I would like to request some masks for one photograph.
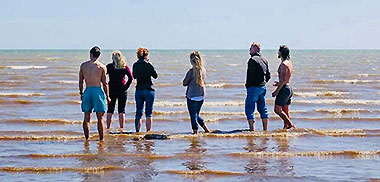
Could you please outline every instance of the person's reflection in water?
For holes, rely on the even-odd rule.
[[[125,159],[115,157],[107,156],[106,153],[106,148],[108,149],[107,145],[108,146],[114,141],[110,140],[105,140],[107,141],[99,141],[95,144],[97,144],[97,151],[95,152],[91,152],[90,147],[90,141],[85,141],[84,144],[84,153],[87,154],[96,154],[82,157],[80,160],[82,163],[82,167],[85,168],[94,167],[117,166],[122,166]],[[125,177],[122,171],[115,170],[117,171],[107,171],[96,173],[83,173],[83,177],[82,181],[84,182],[101,181],[113,181],[117,179],[118,180],[124,181]],[[123,147],[123,145],[120,146]]]
[[[206,148],[202,148],[202,144],[204,145],[205,143],[200,141],[199,138],[190,138],[190,143],[189,148],[185,150],[185,154],[187,155],[187,161],[181,164],[190,170],[200,170],[205,169],[205,162],[202,161],[201,153],[202,154],[206,152]]]
[[[86,140],[85,142],[84,140],[84,154],[89,154],[89,156],[84,156],[79,159],[82,163],[81,167],[83,168],[96,167],[104,166],[106,164],[103,164],[99,161],[103,161],[103,159],[100,159],[102,155],[100,155],[104,153],[104,141],[99,141],[97,144],[97,154],[95,155],[90,155],[94,153],[90,151],[90,141]],[[90,173],[82,173],[83,178],[82,181],[84,182],[97,181],[103,179],[102,175],[98,174]]]
[[[149,154],[150,156],[154,150],[155,145],[154,141],[148,140],[139,140],[131,142],[135,147],[136,149],[135,153],[138,154],[143,154],[147,156],[145,157],[137,157],[131,158],[131,160],[126,163],[126,167],[136,169],[136,172],[133,172],[132,181],[152,181],[154,176],[156,176],[158,173],[154,167],[152,165],[153,161],[154,163],[154,158],[149,158]]]
[[[290,158],[283,156],[279,156],[279,157],[278,161],[279,165],[275,165],[279,167],[279,175],[283,176],[287,175],[286,176],[290,175],[291,176],[295,175],[295,173],[293,170],[294,166],[292,162],[291,163],[291,158]],[[277,144],[277,148],[278,152],[289,152],[289,142],[288,138],[284,137],[280,137],[282,138],[274,138],[274,140]]]
[[[264,175],[267,173],[268,167],[268,160],[264,157],[251,157],[246,166],[245,167],[245,171],[248,173],[258,175]],[[249,152],[263,152],[267,151],[267,141],[270,139],[266,138],[247,138],[247,146],[243,148]]]

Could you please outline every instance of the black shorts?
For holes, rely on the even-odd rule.
[[[116,99],[118,102],[118,113],[125,113],[125,109],[127,98],[127,91],[125,90],[118,90],[110,89],[109,93],[111,101],[112,102],[108,103],[108,109],[107,113],[114,113],[116,103]]]
[[[291,97],[293,96],[293,92],[292,88],[288,85],[284,85],[280,90],[277,96],[276,97],[275,101],[275,105],[281,106],[290,105],[291,103]]]

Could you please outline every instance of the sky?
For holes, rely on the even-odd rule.
[[[251,43],[255,41],[261,43],[263,49],[276,49],[280,44],[285,44],[294,49],[380,49],[380,0],[263,0],[259,1],[253,0],[0,0],[0,49],[87,49],[97,45],[104,49],[135,49],[140,46],[152,49],[248,49]]]

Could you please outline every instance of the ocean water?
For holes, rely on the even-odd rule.
[[[267,86],[267,105],[270,112],[269,131],[263,133],[260,119],[256,112],[256,132],[245,131],[248,127],[244,112],[246,65],[248,57],[248,50],[200,50],[205,62],[207,73],[206,99],[201,113],[213,133],[192,135],[191,127],[184,97],[185,89],[182,85],[182,80],[190,67],[189,58],[190,50],[150,50],[150,59],[159,74],[158,80],[154,80],[156,91],[156,100],[154,106],[153,134],[163,134],[169,137],[165,140],[143,138],[147,133],[106,134],[104,142],[99,142],[96,127],[95,115],[92,115],[90,141],[84,141],[82,126],[83,113],[81,112],[78,91],[78,77],[79,65],[88,59],[88,50],[0,50],[0,181],[185,181],[380,181],[380,50],[293,50],[290,55],[295,69],[291,82],[294,92],[290,116],[298,129],[288,131],[282,130],[283,122],[273,112],[274,100],[271,96],[273,81],[277,80],[277,68],[279,64],[276,50],[265,50],[261,52],[269,62],[272,78]],[[134,82],[128,92],[128,101],[126,109],[126,124],[125,131],[134,132]],[[130,67],[136,59],[134,50],[122,50]],[[111,60],[112,50],[104,50],[100,58],[101,62],[108,64]],[[118,119],[115,113],[111,131],[118,131]],[[145,131],[144,124],[141,131]]]

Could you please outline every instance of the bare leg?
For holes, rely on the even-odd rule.
[[[88,140],[89,136],[89,129],[90,121],[91,113],[89,112],[85,112],[84,115],[83,127],[84,133],[86,140]]]
[[[249,119],[251,120],[248,120],[249,128],[250,131],[254,131],[255,130],[254,125],[255,121],[253,119]]]
[[[267,131],[268,121],[268,119],[262,119],[263,129],[265,131]]]
[[[103,140],[104,132],[104,122],[103,120],[104,112],[96,112],[97,118],[98,120],[97,127],[99,135],[99,140]]]
[[[290,118],[289,111],[289,105],[286,105],[282,107],[282,109],[288,117],[289,118]]]
[[[152,121],[152,117],[147,117],[146,120],[146,130],[148,133],[151,129],[153,120]]]
[[[286,114],[282,109],[282,106],[275,105],[275,106],[274,110],[277,115],[279,115],[284,122],[284,129],[288,129],[292,127],[294,127],[293,123],[291,122],[289,118]]]
[[[289,109],[289,105],[286,105],[282,107],[282,109],[288,117],[290,120]],[[285,127],[284,125],[284,128],[290,128],[293,126],[288,125]]]
[[[142,123],[141,119],[137,120],[135,118],[135,126],[136,132],[140,132],[141,127]]]
[[[209,133],[209,130],[206,124],[204,122],[204,125],[200,126],[204,129],[205,133]]]
[[[119,113],[119,125],[122,130],[124,127],[125,117],[125,113]]]
[[[107,129],[109,129],[111,125],[112,121],[112,115],[114,114],[110,113],[107,113],[107,118],[106,119],[107,125]]]

